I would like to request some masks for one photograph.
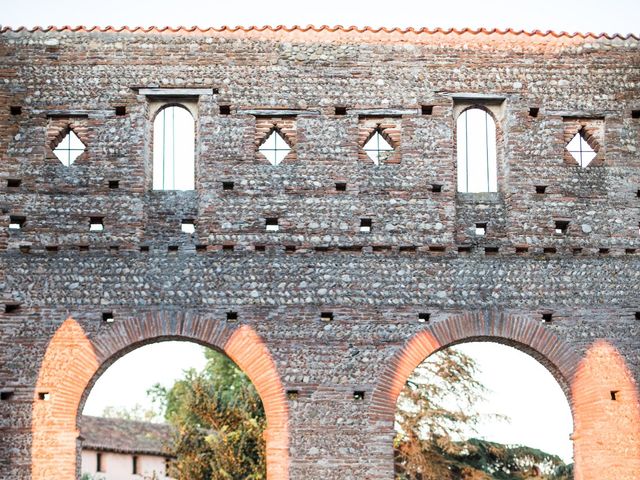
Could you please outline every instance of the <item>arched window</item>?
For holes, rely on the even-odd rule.
[[[497,192],[496,133],[496,125],[494,119],[486,110],[477,107],[465,110],[457,118],[457,160],[458,192]]]
[[[195,123],[191,114],[186,108],[179,106],[168,106],[158,112],[154,121],[153,159],[153,190],[194,190],[194,173]]]

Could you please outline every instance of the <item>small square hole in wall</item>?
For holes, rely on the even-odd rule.
[[[338,191],[343,192],[347,190],[347,183],[345,182],[336,182],[335,185],[335,190]]]
[[[205,244],[196,244],[195,247],[195,251],[198,253],[202,253],[207,251],[207,245]]]
[[[336,107],[335,108],[335,115],[346,115],[347,113],[347,108],[344,106],[338,106]]]
[[[619,398],[619,391],[617,390],[614,390],[610,391],[610,399],[613,401],[617,401]]]
[[[13,115],[18,115],[22,114],[22,107],[20,106],[10,106],[10,114]]]
[[[472,247],[470,246],[459,246],[457,249],[458,253],[464,255],[470,254],[472,249]]]
[[[640,119],[640,110],[632,110],[632,111],[631,115],[633,119]]]
[[[238,313],[234,311],[230,311],[226,312],[226,320],[230,322],[236,322],[238,319]]]
[[[195,232],[195,228],[194,219],[183,219],[181,222],[181,230],[183,233],[192,234]]]
[[[485,255],[497,255],[499,252],[499,247],[485,247],[484,251],[485,253]]]
[[[104,230],[104,217],[99,217],[95,216],[97,217],[90,217],[90,231],[95,232],[100,232]]]
[[[0,393],[0,400],[5,401],[11,400],[14,395],[14,392],[10,391],[3,391],[1,392]]]
[[[222,250],[226,252],[233,252],[235,249],[235,245],[233,244],[225,244],[222,246]]]
[[[479,236],[483,236],[486,235],[487,231],[487,223],[485,222],[475,223],[475,235]]]
[[[636,311],[634,315],[635,315],[635,320],[640,320],[640,311]]]
[[[546,254],[555,254],[557,253],[557,249],[554,247],[547,247],[543,248],[543,253]]]
[[[294,245],[286,245],[285,248],[285,252],[288,253],[292,253],[296,252],[296,246]]]
[[[50,393],[48,392],[39,392],[38,395],[38,399],[42,401],[49,401],[51,397]]]
[[[297,400],[299,397],[299,391],[295,389],[291,389],[286,391],[286,395],[288,400]]]
[[[168,252],[173,253],[175,253],[179,251],[179,246],[177,245],[169,245],[167,248]]]
[[[119,180],[109,180],[108,183],[108,188],[111,189],[119,189]]]
[[[30,253],[31,249],[31,246],[29,245],[20,245],[19,248],[20,252],[24,254],[26,254]]]
[[[430,321],[431,314],[427,312],[422,312],[418,314],[418,321],[422,323],[425,323]]]
[[[7,179],[7,187],[12,188],[17,188],[21,186],[21,179]]]
[[[580,247],[574,247],[572,251],[573,255],[579,255],[581,254],[583,249]]]
[[[266,248],[265,245],[255,245],[254,247],[254,251],[259,252],[265,252]]]
[[[542,321],[545,323],[551,323],[553,319],[553,314],[549,312],[545,312],[547,313],[542,313]]]
[[[333,312],[321,312],[320,317],[321,320],[327,322],[332,321],[334,318]]]
[[[7,315],[8,314],[16,313],[20,308],[20,303],[8,303],[6,304],[5,305],[4,311]]]
[[[608,255],[610,253],[610,249],[608,248],[599,248],[598,253],[601,255]]]
[[[555,233],[557,234],[561,234],[563,235],[567,233],[569,226],[570,222],[565,220],[555,220]]]
[[[234,190],[234,187],[235,185],[233,181],[223,181],[222,183],[222,187],[223,191],[230,191]]]
[[[431,191],[435,193],[439,193],[442,192],[442,187],[444,187],[440,184],[431,184]]]
[[[515,250],[516,254],[524,254],[528,252],[529,248],[526,246],[518,246],[520,247],[516,247]]]
[[[368,233],[371,232],[372,228],[372,219],[368,218],[362,218],[360,222],[360,232],[364,233]]]
[[[535,188],[536,194],[545,194],[546,192],[547,186],[545,185],[536,185]]]
[[[109,248],[110,253],[118,253],[120,248],[118,245],[110,245]]]
[[[640,189],[638,189],[636,193],[636,197],[639,198],[640,198]]]
[[[636,249],[634,248],[629,248],[625,249],[625,254],[630,255],[634,255],[636,253]]]
[[[353,399],[357,401],[363,401],[365,398],[365,392],[361,390],[357,390],[353,392]]]
[[[126,106],[116,106],[115,109],[115,114],[118,116],[122,116],[126,115]]]
[[[230,115],[231,113],[231,106],[229,105],[220,105],[219,107],[219,111],[220,115]]]
[[[19,230],[23,228],[26,221],[26,216],[22,216],[10,215],[9,229],[14,230]]]
[[[59,246],[57,245],[47,245],[45,248],[46,251],[50,253],[57,253],[59,250]]]
[[[529,108],[529,116],[534,117],[538,117],[539,112],[539,108],[537,107],[533,107]]]
[[[112,323],[115,321],[113,312],[109,311],[107,312],[102,312],[102,321],[106,323]]]
[[[82,245],[78,245],[78,250],[81,252],[85,252],[89,251],[89,245],[85,244],[80,244]]]
[[[278,218],[272,217],[268,218],[266,218],[265,223],[265,227],[266,231],[274,232],[279,231],[279,229]]]
[[[143,245],[139,247],[139,251],[143,253],[148,253],[150,251],[150,247],[147,245]]]
[[[422,105],[421,107],[421,111],[422,115],[432,115],[433,113],[433,105]]]

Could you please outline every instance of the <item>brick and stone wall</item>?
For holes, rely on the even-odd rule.
[[[192,340],[224,351],[249,374],[262,396],[268,415],[269,479],[392,479],[393,410],[398,392],[411,370],[435,349],[479,338],[517,346],[549,368],[565,391],[573,412],[576,478],[633,480],[640,469],[640,158],[640,42],[636,38],[505,33],[258,29],[238,30],[3,30],[0,34],[0,299],[4,304],[0,319],[0,477],[10,479],[74,478],[78,471],[77,415],[93,382],[115,359],[141,344],[173,338]],[[188,104],[196,117],[196,190],[184,192],[152,191],[152,123],[159,102]],[[487,194],[456,193],[455,116],[468,105],[484,106],[497,114],[498,192]],[[281,165],[273,166],[256,149],[274,125],[284,132],[293,151]],[[599,154],[593,164],[583,169],[565,155],[566,141],[582,127]],[[51,152],[64,129],[71,128],[88,148],[69,168]],[[363,154],[362,145],[378,126],[397,151],[377,166]],[[102,217],[105,231],[89,232],[90,217]],[[182,219],[194,219],[195,234],[181,233]],[[279,232],[266,232],[265,218],[278,218]],[[371,219],[371,233],[360,233],[361,219]],[[569,223],[564,234],[554,232],[558,219]],[[486,223],[486,236],[474,235],[477,222]],[[332,321],[322,321],[320,312],[333,312]],[[419,322],[419,313],[430,313],[429,322]],[[363,400],[354,399],[354,390],[366,392]],[[19,219],[22,229],[8,228]]]

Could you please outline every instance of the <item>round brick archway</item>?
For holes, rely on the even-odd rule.
[[[265,431],[268,480],[287,480],[289,463],[288,407],[285,394],[274,362],[265,344],[250,326],[233,326],[197,315],[156,312],[140,318],[133,318],[112,324],[107,330],[90,339],[75,319],[68,318],[56,332],[49,344],[42,363],[34,397],[32,424],[32,479],[37,480],[51,479],[66,480],[76,479],[79,472],[79,435],[77,419],[90,388],[101,373],[118,358],[141,345],[169,339],[192,341],[225,353],[246,373],[255,386],[262,400],[267,420],[267,427]]]
[[[381,375],[373,391],[370,410],[370,421],[379,426],[380,438],[386,447],[379,465],[385,470],[378,478],[393,478],[393,462],[392,439],[397,398],[414,369],[432,353],[457,344],[473,341],[491,341],[515,347],[534,357],[552,373],[567,395],[573,416],[574,430],[572,437],[574,444],[574,480],[614,478],[620,480],[637,480],[637,473],[640,469],[640,405],[634,380],[623,359],[614,346],[605,341],[593,342],[582,357],[538,321],[523,315],[509,315],[497,312],[484,312],[453,315],[418,332],[392,357]]]

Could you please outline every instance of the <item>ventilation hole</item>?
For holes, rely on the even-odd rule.
[[[347,113],[347,108],[343,106],[337,106],[339,107],[335,107],[335,115],[346,115]]]
[[[573,255],[579,255],[581,254],[583,249],[580,247],[575,247],[577,248],[573,248]]]
[[[557,253],[557,249],[554,247],[546,247],[543,249],[543,253],[546,254],[555,254]]]
[[[525,246],[519,246],[521,247],[516,247],[515,251],[517,255],[518,254],[523,254],[528,253],[529,248]]]
[[[23,228],[26,221],[26,217],[24,216],[20,216],[10,215],[9,229],[15,230],[19,230]]]
[[[552,322],[553,318],[553,314],[548,312],[542,314],[542,320],[544,323],[548,323]]]
[[[173,253],[178,251],[179,250],[179,246],[177,245],[169,245],[167,248],[168,252],[172,252]]]
[[[3,391],[1,392],[0,393],[0,400],[5,401],[11,400],[13,397],[14,396],[14,392],[10,391]]]
[[[184,233],[191,234],[195,233],[195,228],[194,219],[188,219],[183,219],[181,222],[181,231]]]
[[[368,218],[362,218],[360,222],[360,232],[367,233],[371,232],[372,228],[372,219]]]
[[[95,216],[97,217],[90,217],[90,231],[94,231],[96,232],[103,231],[104,229],[104,217],[99,217]]]
[[[110,189],[119,189],[119,180],[110,180],[108,183],[109,190]]]
[[[31,249],[32,248],[28,245],[20,245],[19,248],[20,252],[24,254],[26,254],[30,253]]]
[[[59,250],[59,246],[57,245],[47,245],[45,248],[46,251],[52,253],[57,253]]]
[[[83,244],[78,246],[79,251],[84,252],[89,251],[89,245]]]
[[[463,254],[468,254],[471,252],[472,248],[471,246],[459,246],[457,249],[458,253]]]
[[[274,232],[279,231],[279,229],[278,218],[272,217],[270,218],[266,218],[265,223],[265,227],[267,232],[268,231]]]
[[[485,253],[485,255],[495,255],[499,253],[499,247],[485,247],[484,251]]]
[[[434,252],[438,252],[443,253],[441,252],[446,252],[446,246],[438,245],[433,245],[429,246],[429,251]]]
[[[431,191],[435,193],[439,193],[442,192],[442,188],[443,186],[439,184],[432,184],[431,187]]]
[[[330,250],[328,246],[317,246],[313,249],[317,252],[327,252]]]
[[[222,187],[223,191],[230,191],[234,190],[234,182],[230,181],[223,181],[222,183]]]
[[[226,313],[226,317],[227,321],[232,322],[234,322],[238,320],[238,313],[234,311],[229,311],[227,312]]]
[[[475,235],[482,236],[486,235],[487,231],[487,224],[486,222],[482,222],[480,223],[476,223],[475,226]]]
[[[636,249],[634,248],[629,248],[625,249],[625,254],[630,255],[632,255],[636,253]]]
[[[335,185],[335,190],[343,192],[347,190],[347,183],[345,182],[336,182]]]
[[[299,391],[295,389],[291,389],[286,391],[286,395],[288,400],[297,400],[299,397]]]
[[[22,114],[22,107],[20,106],[10,106],[10,114],[13,115],[18,115]]]
[[[321,320],[327,322],[332,321],[334,318],[333,312],[321,312],[320,317]]]
[[[399,248],[399,252],[404,253],[414,253],[417,251],[417,247],[415,246],[400,246]]]
[[[421,111],[422,115],[432,115],[433,111],[433,105],[422,105],[421,107]]]
[[[631,115],[633,119],[639,119],[640,117],[640,110],[632,110],[632,111]]]
[[[20,308],[20,303],[9,303],[5,304],[4,312],[7,314],[11,314],[17,312]]]
[[[636,193],[637,198],[640,198],[640,189],[638,189]]]
[[[116,106],[115,109],[115,113],[117,116],[121,116],[126,115],[126,106]]]
[[[372,251],[375,252],[385,252],[391,250],[391,247],[387,245],[375,245],[372,247]]]
[[[21,179],[7,179],[7,187],[12,188],[16,188],[21,186]],[[640,194],[640,189],[639,192]]]
[[[231,113],[231,106],[229,105],[220,105],[219,107],[219,111],[220,115],[230,115]]]
[[[195,247],[196,252],[201,253],[206,252],[207,248],[207,245],[205,244],[196,244]]]
[[[360,390],[357,390],[353,392],[353,399],[357,401],[363,401],[365,398],[365,392]]]
[[[258,252],[265,252],[266,248],[265,245],[255,245],[254,248],[255,251]]]
[[[635,315],[635,320],[640,320],[640,311],[636,311],[634,315]]]
[[[534,117],[534,118],[538,116],[539,112],[539,108],[537,107],[532,107],[530,108],[529,109],[529,116]]]
[[[418,321],[424,323],[429,322],[431,314],[426,312],[421,312],[423,313],[418,313]]]
[[[618,390],[614,390],[610,391],[610,397],[612,401],[616,401],[618,400],[619,392]]]
[[[38,399],[42,401],[49,401],[50,399],[50,393],[48,392],[39,392],[38,395]]]
[[[599,254],[602,255],[608,255],[610,253],[610,249],[608,248],[599,248]]]
[[[115,321],[113,312],[109,311],[107,312],[102,312],[102,321],[106,323],[112,323]]]
[[[111,253],[115,253],[119,252],[120,247],[117,245],[111,245],[110,247],[109,245],[109,250]]]
[[[561,234],[563,235],[567,233],[570,222],[565,220],[556,220],[555,223],[555,233],[557,234]]]
[[[223,251],[232,252],[234,251],[234,244],[224,244],[222,247],[222,249]]]
[[[536,193],[539,194],[545,194],[546,192],[547,186],[545,185],[536,185],[535,188]]]
[[[212,88],[212,93],[215,94],[219,94],[219,89],[217,88]]]
[[[286,245],[285,248],[285,252],[290,253],[294,253],[296,250],[296,246],[294,245]]]
[[[143,245],[139,247],[140,252],[144,253],[148,253],[150,251],[150,247],[147,245]]]

